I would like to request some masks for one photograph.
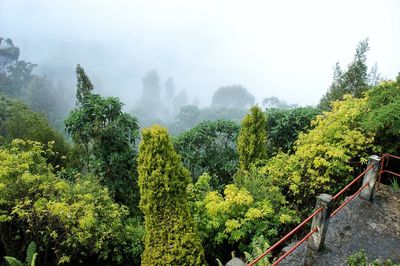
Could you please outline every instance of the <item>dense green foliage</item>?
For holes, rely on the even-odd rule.
[[[400,112],[400,74],[396,81],[385,81],[373,88],[367,93],[368,101],[366,105],[364,106],[361,125],[366,131],[376,133],[374,144],[379,147],[384,151],[388,153],[396,152],[398,148],[400,140],[400,123],[398,115]]]
[[[372,135],[365,133],[357,122],[362,114],[362,109],[366,103],[366,99],[357,99],[347,96],[345,100],[341,102],[333,102],[333,111],[320,114],[313,123],[313,129],[306,133],[300,133],[299,137],[294,146],[294,154],[290,155],[284,153],[280,153],[267,162],[262,171],[276,182],[280,186],[286,187],[288,196],[293,204],[303,204],[307,206],[312,205],[314,201],[314,197],[320,193],[331,193],[342,187],[352,178],[353,167],[349,164],[352,161],[358,161],[365,162],[368,152],[372,146],[373,139]]]
[[[230,121],[218,120],[213,122],[205,121],[190,130],[179,135],[175,140],[175,146],[178,153],[182,156],[182,160],[184,164],[190,171],[194,180],[200,175],[206,172],[213,176],[212,187],[217,188],[221,188],[232,181],[232,177],[236,170],[238,162],[238,155],[236,149],[236,141],[240,128],[238,125]]]
[[[250,245],[250,252],[245,252],[246,262],[251,262],[261,255],[270,247],[268,243],[266,241],[263,236],[254,237]],[[269,261],[267,260],[272,256],[269,254],[266,256],[257,263],[258,266],[269,266],[271,265]]]
[[[267,158],[266,141],[267,143],[266,120],[265,114],[262,111],[258,106],[253,106],[249,112],[242,121],[240,133],[238,139],[237,147],[239,155],[240,168],[243,172],[249,170],[252,165],[256,164],[261,162]]]
[[[171,130],[171,132],[175,135],[182,133],[183,131],[187,131],[194,127],[199,123],[207,121],[228,120],[236,123],[240,123],[240,122],[246,114],[246,109],[230,108],[220,107],[222,108],[213,107],[203,108],[201,109],[196,106],[192,105],[181,107],[180,111],[175,118],[174,122],[168,126]]]
[[[198,229],[206,252],[207,258],[219,258],[226,257],[230,254],[230,250],[226,250],[227,246],[233,249],[248,250],[247,243],[251,242],[251,238],[262,236],[271,241],[275,239],[281,228],[296,221],[295,213],[287,208],[285,199],[278,187],[272,186],[268,187],[262,197],[254,197],[252,193],[244,186],[239,187],[234,184],[227,185],[222,193],[212,190],[210,183],[211,177],[207,174],[203,174],[195,184],[189,185],[188,189],[192,204],[192,211],[197,222]]]
[[[141,249],[136,246],[140,239],[141,235],[127,233],[133,222],[127,219],[128,212],[127,208],[114,203],[107,190],[100,185],[94,178],[80,176],[75,183],[70,183],[54,175],[42,154],[46,153],[42,144],[15,140],[10,148],[1,148],[0,153],[0,233],[3,239],[2,246],[6,254],[18,257],[22,255],[16,253],[24,241],[35,241],[40,247],[41,252],[40,261],[51,264],[58,263],[76,263],[80,261],[96,260],[105,264],[108,262],[121,263],[125,260],[131,260],[138,257]]]
[[[320,112],[319,109],[312,107],[300,107],[292,109],[284,109],[270,108],[266,109],[267,123],[266,129],[268,134],[267,141],[267,150],[270,155],[277,153],[279,151],[287,152],[291,153],[293,150],[293,146],[300,132],[303,132],[311,128],[311,121],[315,119]]]
[[[19,59],[20,49],[13,44],[12,39],[4,39],[0,37],[0,93],[23,101],[29,105],[33,111],[39,112],[44,114],[51,124],[61,131],[63,128],[63,118],[66,114],[69,107],[69,102],[61,85],[61,83],[56,87],[54,86],[52,81],[45,76],[40,76],[33,74],[33,70],[37,65]]]
[[[122,104],[117,98],[111,97],[104,98],[96,94],[92,94],[93,87],[89,79],[82,68],[78,64],[77,69],[77,76],[78,80],[77,89],[77,108],[71,112],[65,121],[67,131],[70,133],[74,141],[79,152],[78,154],[84,170],[101,178],[101,183],[107,186],[114,195],[117,201],[128,206],[133,210],[137,207],[138,199],[138,195],[135,177],[135,163],[134,159],[136,155],[133,145],[138,134],[138,125],[136,119],[130,115],[122,112]]]
[[[241,85],[222,87],[215,92],[211,107],[198,108],[198,101],[190,105],[185,91],[176,94],[173,78],[166,79],[164,91],[157,71],[149,71],[142,80],[143,94],[134,112],[140,119],[142,127],[156,123],[167,124],[176,137],[172,141],[165,129],[159,126],[144,130],[137,157],[138,122],[136,118],[122,111],[123,105],[119,98],[101,96],[94,93],[94,87],[81,65],[76,68],[77,79],[76,106],[64,122],[73,143],[69,143],[49,125],[60,127],[68,108],[68,102],[62,93],[62,83],[55,86],[50,78],[33,74],[36,65],[19,59],[19,49],[11,41],[0,38],[0,174],[0,257],[16,265],[23,265],[26,249],[28,254],[28,264],[51,265],[192,265],[215,264],[217,258],[224,262],[230,259],[232,250],[250,262],[311,212],[319,193],[333,194],[354,178],[360,168],[353,168],[354,164],[364,166],[367,156],[384,152],[394,153],[399,151],[400,131],[400,75],[393,81],[380,81],[376,68],[367,74],[366,55],[369,40],[361,41],[353,60],[344,71],[337,65],[331,87],[321,100],[320,109],[289,104],[273,96],[263,100],[265,113],[257,105],[248,110],[256,99]],[[348,265],[369,265],[363,252],[349,258]],[[36,251],[29,245],[32,241],[38,245]],[[259,265],[270,265],[267,258]],[[393,180],[392,187],[399,187]]]
[[[204,252],[190,212],[186,188],[189,183],[189,173],[183,166],[178,156],[173,147],[172,142],[166,130],[158,126],[142,130],[142,141],[139,148],[138,166],[140,195],[140,207],[145,216],[145,227],[146,231],[145,242],[145,248],[142,257],[142,265],[202,265],[205,263],[204,256]]]
[[[5,144],[10,142],[14,139],[32,140],[40,142],[46,145],[50,144],[54,152],[48,155],[47,159],[57,170],[61,167],[66,165],[67,161],[65,157],[69,155],[69,146],[63,138],[63,136],[51,127],[44,116],[29,109],[27,105],[17,100],[11,99],[5,96],[0,95],[0,144]]]

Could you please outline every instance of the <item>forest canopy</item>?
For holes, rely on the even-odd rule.
[[[60,84],[56,85],[50,77],[34,74],[35,64],[20,59],[20,49],[9,39],[0,39],[0,257],[8,256],[23,261],[30,243],[35,243],[37,255],[34,260],[39,265],[217,265],[217,261],[229,262],[232,250],[240,258],[249,261],[293,228],[314,207],[315,197],[321,193],[334,194],[355,177],[360,169],[354,166],[364,167],[370,154],[398,153],[400,138],[400,75],[394,80],[382,80],[374,69],[368,74],[367,58],[368,38],[359,43],[352,61],[345,70],[337,65],[332,83],[318,106],[299,106],[267,94],[261,107],[247,88],[241,85],[220,86],[215,92],[210,106],[199,106],[197,102],[190,103],[184,89],[177,93],[174,78],[163,80],[155,69],[150,71],[142,78],[143,95],[133,110],[127,111],[119,97],[103,96],[83,66],[76,65],[75,106],[66,101]]]

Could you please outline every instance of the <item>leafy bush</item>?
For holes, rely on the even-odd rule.
[[[0,143],[6,144],[10,142],[14,139],[19,139],[37,141],[46,145],[50,142],[52,146],[53,153],[48,153],[47,156],[48,162],[58,169],[66,165],[68,161],[64,159],[65,156],[69,157],[70,148],[64,139],[62,135],[52,128],[45,117],[41,114],[32,111],[22,102],[0,95],[0,135],[3,139]]]
[[[364,250],[362,250],[352,255],[347,258],[347,265],[350,266],[398,266],[398,264],[395,264],[390,260],[389,259],[384,261],[375,260],[371,263],[368,263],[368,259],[366,255]]]
[[[10,255],[20,248],[14,248],[28,240],[34,240],[45,251],[41,255],[43,260],[52,261],[60,264],[81,262],[92,259],[103,263],[112,262],[118,264],[126,260],[138,260],[140,250],[131,245],[138,245],[139,241],[133,241],[141,238],[143,233],[139,231],[132,231],[134,221],[126,220],[128,213],[127,208],[114,203],[107,190],[98,183],[95,178],[87,177],[77,177],[75,183],[68,182],[52,174],[52,167],[47,164],[44,156],[43,145],[36,142],[27,142],[20,140],[15,140],[10,148],[0,148],[0,232],[6,241],[2,241],[3,249]]]
[[[395,152],[400,141],[400,119],[398,115],[400,112],[400,79],[396,81],[386,81],[382,82],[377,86],[368,91],[367,96],[367,102],[362,111],[361,121],[361,125],[363,129],[376,135],[374,144],[386,152],[391,153]]]
[[[207,121],[201,123],[192,129],[178,136],[175,140],[175,146],[178,153],[182,156],[182,160],[184,164],[190,171],[194,180],[197,180],[198,176],[207,171],[213,177],[212,182],[212,186],[219,189],[232,181],[232,177],[236,170],[238,162],[238,155],[236,149],[236,140],[239,132],[240,126],[231,121],[219,120],[212,122]]]
[[[304,132],[307,130],[312,129],[311,121],[315,119],[317,115],[321,113],[319,109],[312,107],[297,107],[299,108],[288,109],[266,108],[267,124],[266,128],[267,132],[267,151],[270,156],[280,151],[292,153],[294,144],[297,139],[300,132]]]
[[[366,103],[366,99],[356,99],[349,96],[346,96],[344,101],[333,103],[333,110],[330,112],[325,112],[317,117],[312,123],[313,129],[305,133],[300,133],[299,137],[294,146],[294,154],[291,155],[280,153],[267,162],[261,171],[272,179],[275,185],[283,188],[290,201],[297,206],[298,204],[313,205],[315,196],[320,193],[333,193],[347,183],[352,177],[353,168],[348,164],[352,161],[358,161],[365,162],[369,151],[372,149],[373,137],[373,133],[365,133],[359,125],[359,120],[362,113],[363,107]]]
[[[238,247],[242,250],[249,250],[248,245],[251,239],[262,235],[266,240],[271,242],[275,240],[281,228],[291,224],[297,221],[295,213],[286,207],[284,198],[276,187],[271,189],[269,194],[262,194],[267,196],[256,201],[252,195],[244,186],[240,187],[234,184],[226,185],[222,194],[217,191],[212,191],[209,182],[211,178],[207,173],[199,177],[196,183],[188,186],[188,189],[192,204],[192,211],[208,257],[227,257],[230,251],[227,247],[234,248]]]

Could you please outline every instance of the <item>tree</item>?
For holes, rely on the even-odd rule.
[[[267,158],[266,141],[267,143],[266,123],[266,119],[265,115],[261,109],[257,106],[253,106],[245,117],[242,121],[240,133],[238,137],[238,142],[237,147],[239,155],[240,169],[243,171],[248,171],[252,165],[259,163]]]
[[[400,119],[398,115],[400,112],[400,74],[396,81],[384,81],[367,92],[367,102],[362,111],[361,121],[361,125],[368,133],[375,133],[374,144],[386,153],[395,153],[398,148],[400,140]]]
[[[163,103],[161,99],[161,95],[160,78],[156,70],[152,70],[147,73],[142,79],[143,88],[142,89],[142,96],[138,104],[138,109],[142,111],[148,115],[150,115],[154,118],[158,118],[162,115],[163,107]]]
[[[44,113],[51,124],[61,131],[63,131],[63,120],[67,112],[67,108],[68,100],[65,98],[63,89],[59,87],[55,88],[53,85],[51,80],[45,76],[40,76],[32,74],[32,72],[36,65],[22,60],[18,60],[19,56],[19,48],[15,46],[9,38],[4,41],[1,37],[0,40],[0,92],[12,97],[17,98],[27,103],[34,111]]]
[[[264,98],[262,102],[263,107],[267,109],[271,108],[282,109],[290,109],[298,107],[298,105],[296,104],[288,104],[284,101],[274,96],[272,96],[268,98]]]
[[[217,89],[213,96],[212,101],[212,106],[219,108],[233,108],[246,109],[250,106],[254,104],[255,100],[254,96],[249,93],[246,88],[240,85],[230,85],[232,86],[221,87]]]
[[[132,210],[136,210],[139,196],[137,192],[135,178],[135,161],[136,153],[134,149],[135,140],[138,134],[138,124],[136,119],[130,115],[122,112],[122,104],[117,98],[111,97],[104,98],[99,95],[90,93],[94,89],[87,75],[78,64],[77,69],[78,80],[77,93],[77,100],[78,108],[72,111],[65,121],[66,129],[74,141],[77,149],[80,149],[79,156],[82,163],[84,165],[83,170],[92,173],[101,178],[101,183],[108,187],[118,202],[128,205]]]
[[[320,110],[313,107],[299,107],[292,109],[284,109],[270,108],[266,109],[266,114],[267,120],[266,125],[266,130],[268,133],[267,144],[268,154],[271,155],[280,151],[292,153],[294,143],[300,133],[312,128],[311,121],[315,119],[318,114],[320,114]]]
[[[77,105],[82,105],[86,102],[87,98],[91,95],[93,90],[93,86],[91,82],[85,72],[83,68],[78,64],[76,68],[77,82],[77,90],[76,95],[77,101]]]
[[[185,90],[182,90],[177,96],[173,98],[173,103],[172,101],[173,106],[172,111],[174,114],[177,114],[181,108],[188,105],[188,99],[187,94]]]
[[[233,122],[224,120],[216,121],[205,121],[190,130],[179,135],[175,140],[175,146],[177,151],[182,157],[183,163],[190,171],[194,180],[200,175],[207,171],[213,178],[212,183],[214,189],[220,189],[232,181],[232,177],[238,164],[238,155],[236,149],[236,142],[240,126]]]
[[[6,144],[11,143],[12,140],[17,139],[38,141],[42,143],[47,147],[52,146],[54,153],[49,155],[46,162],[50,163],[58,170],[67,164],[68,160],[64,159],[65,157],[69,157],[70,147],[61,134],[52,128],[49,124],[47,120],[42,114],[34,112],[29,109],[27,105],[19,101],[0,95],[0,144]]]
[[[192,128],[201,122],[207,121],[228,120],[233,122],[238,123],[242,120],[246,113],[246,109],[230,108],[222,108],[211,107],[199,109],[196,105],[189,105],[182,107],[180,111],[176,117],[174,122],[168,126],[174,135],[176,135]]]
[[[40,76],[34,75],[27,87],[27,90],[24,97],[30,108],[36,112],[39,112],[44,114],[52,125],[54,127],[60,132],[64,132],[64,119],[67,115],[71,104],[70,102],[70,98],[66,95],[66,91],[63,86],[61,82],[58,82],[57,86],[54,86],[52,80],[45,76]]]
[[[13,97],[22,98],[24,91],[32,78],[33,77],[32,72],[33,68],[37,66],[36,65],[19,59],[20,52],[19,48],[14,45],[11,39],[4,39],[0,37],[0,92]]]
[[[10,39],[4,39],[0,37],[0,72],[2,72],[9,65],[17,61],[19,57],[20,51],[18,47],[14,46],[13,41]]]
[[[190,212],[186,189],[189,183],[189,173],[182,165],[169,137],[167,131],[159,126],[152,126],[154,127],[142,130],[142,141],[139,147],[138,167],[140,194],[140,207],[145,216],[145,227],[146,231],[144,252],[142,256],[142,265],[205,265],[204,254],[199,237],[196,232],[194,223]]]
[[[166,97],[170,102],[172,100],[175,94],[175,87],[173,79],[170,76],[170,79],[169,77],[165,83]]]
[[[192,128],[200,122],[201,116],[201,110],[196,106],[192,105],[189,105],[181,107],[180,112],[176,115],[175,120],[171,127],[173,134],[178,134],[186,130],[188,130]]]
[[[18,98],[23,98],[23,94],[24,94],[27,87],[33,77],[32,72],[37,65],[25,61],[19,60],[12,64],[7,67],[8,73],[4,80],[0,86],[0,91],[2,91],[6,94]]]
[[[346,71],[341,70],[339,63],[336,64],[334,72],[333,81],[328,91],[321,99],[319,104],[319,108],[323,110],[330,110],[331,108],[330,104],[334,101],[338,100],[342,100],[345,94],[350,94],[354,97],[359,98],[363,97],[364,92],[365,92],[371,87],[368,72],[368,68],[366,62],[367,58],[366,53],[369,49],[368,39],[365,39],[358,44],[353,60],[348,66]],[[370,77],[372,78],[371,82],[376,82],[376,74]],[[375,72],[377,70],[372,70]]]

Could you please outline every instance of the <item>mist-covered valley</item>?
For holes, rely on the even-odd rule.
[[[49,1],[0,0],[0,265],[226,265],[230,260],[247,266],[309,216],[315,205],[316,197],[322,193],[334,195],[353,180],[368,167],[370,155],[391,154],[400,156],[400,72],[398,63],[400,56],[400,5],[395,1],[253,1],[117,1],[71,0]],[[275,251],[259,261],[259,265],[270,265],[278,260],[284,245],[278,245]],[[294,234],[286,244],[316,233],[318,229],[307,226]],[[383,176],[382,182],[398,193],[399,179],[393,174]],[[365,262],[374,258],[356,249],[347,260],[352,261],[362,255]],[[400,171],[393,162],[384,165],[391,173]],[[352,195],[351,190],[344,193],[335,204]],[[398,253],[394,255],[387,258],[397,263]],[[381,261],[376,265],[392,265],[387,261]]]

